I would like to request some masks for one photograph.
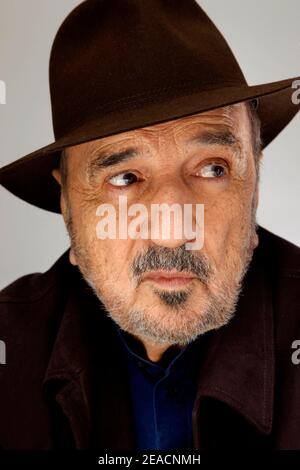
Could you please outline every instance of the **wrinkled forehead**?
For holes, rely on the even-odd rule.
[[[92,141],[72,147],[76,152],[85,153],[89,154],[95,150],[101,149],[130,141],[156,141],[163,138],[190,139],[201,128],[206,128],[211,131],[228,131],[242,141],[249,140],[249,121],[245,102],[242,102],[208,111],[195,114],[165,122],[124,132]]]
[[[164,134],[172,133],[180,135],[183,131],[185,136],[194,130],[197,130],[200,126],[218,130],[230,131],[234,134],[241,135],[243,131],[243,127],[247,127],[247,113],[245,103],[239,103],[218,108],[206,112],[198,113],[163,123],[145,127],[136,130],[136,135],[142,136]]]
[[[157,131],[178,126],[185,124],[195,123],[200,122],[211,122],[214,120],[218,123],[222,124],[222,123],[238,127],[241,117],[246,109],[245,103],[238,103],[234,104],[199,113],[197,113],[180,118],[179,118],[159,124],[149,126],[137,129],[137,131],[141,132],[144,130],[155,130]]]
[[[227,127],[238,132],[243,120],[243,118],[246,114],[246,107],[245,103],[238,103],[204,112],[198,113],[169,121],[137,129],[134,131],[137,135],[161,133],[175,130],[183,128],[187,129],[195,124],[206,124],[212,126],[214,125]]]

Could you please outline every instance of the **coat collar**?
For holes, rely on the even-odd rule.
[[[134,449],[134,438],[128,380],[125,372],[126,366],[121,347],[110,325],[111,321],[89,287],[76,269],[69,264],[67,251],[60,260],[59,271],[64,263],[64,284],[60,286],[67,294],[63,315],[44,379],[44,387],[55,391],[55,398],[68,418],[71,426],[77,448],[86,448],[90,446],[89,437],[93,429],[93,418],[95,407],[99,416],[97,432],[102,446],[113,450]],[[201,437],[201,429],[199,425],[199,410],[203,397],[211,397],[225,403],[237,411],[262,433],[267,434],[271,432],[272,425],[274,382],[274,359],[273,314],[270,278],[267,272],[268,261],[265,257],[266,248],[264,242],[255,250],[248,272],[245,277],[235,316],[228,325],[207,334],[207,347],[201,365],[199,375],[198,390],[193,412],[193,429],[196,449],[200,447]]]

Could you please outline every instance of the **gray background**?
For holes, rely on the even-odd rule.
[[[75,0],[0,0],[0,79],[7,83],[7,105],[0,105],[0,166],[6,164],[53,141],[50,101],[48,85],[48,62],[51,45],[55,34],[65,16],[80,2]],[[198,0],[201,5],[223,33],[239,61],[250,85],[279,80],[300,75],[300,0]],[[69,245],[62,217],[34,207],[13,196],[4,189],[0,187],[0,226],[1,232],[0,257],[1,261],[0,278],[0,288],[24,274],[48,269]],[[263,226],[300,246],[300,222],[299,213],[300,187],[299,183],[300,165],[300,144],[299,139],[300,117],[298,114],[292,122],[266,150],[262,169],[258,221]]]

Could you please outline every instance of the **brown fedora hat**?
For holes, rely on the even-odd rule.
[[[55,137],[54,142],[0,169],[0,183],[12,193],[34,205],[55,212],[60,212],[59,202],[60,190],[50,171],[58,165],[62,149],[69,146],[150,125],[206,111],[235,103],[259,98],[258,114],[262,124],[262,138],[264,147],[270,143],[296,114],[300,107],[292,102],[293,83],[298,77],[261,85],[249,86],[229,46],[217,28],[197,3],[193,0],[86,0],[73,10],[64,21],[57,33],[52,47],[49,70],[53,125]]]

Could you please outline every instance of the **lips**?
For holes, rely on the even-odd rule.
[[[142,277],[142,281],[151,281],[167,287],[185,286],[192,282],[193,280],[197,279],[195,275],[188,273],[181,272],[175,271],[171,272],[159,271],[149,272]]]

